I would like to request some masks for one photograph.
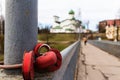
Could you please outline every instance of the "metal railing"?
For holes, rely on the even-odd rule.
[[[37,73],[40,75],[36,76],[35,75],[35,80],[41,79],[42,80],[49,80],[47,79],[52,80],[74,80],[74,75],[77,61],[79,52],[80,52],[80,41],[77,41],[71,45],[63,50],[62,52],[61,50],[62,60],[62,64],[60,68],[59,70],[58,68],[58,70],[54,72],[48,73],[42,74],[44,73],[41,74]]]
[[[76,65],[77,59],[80,49],[80,41],[78,41],[74,43],[62,51],[61,50],[62,57],[63,59],[61,68],[57,71],[55,72],[52,80],[74,80],[74,74]]]

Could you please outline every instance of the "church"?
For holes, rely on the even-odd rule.
[[[69,13],[69,17],[66,19],[62,21],[59,21],[59,16],[54,16],[54,22],[51,29],[50,30],[51,33],[78,33],[80,29],[81,23],[81,21],[75,19],[74,15],[74,11],[72,9]]]

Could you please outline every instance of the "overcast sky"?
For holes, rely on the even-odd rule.
[[[99,23],[97,22],[103,20],[108,19],[112,19],[116,18],[118,14],[118,10],[120,7],[120,0],[38,0],[38,21],[42,23],[53,23],[53,16],[56,15],[60,17],[60,20],[63,20],[67,18],[68,17],[68,13],[72,8],[75,12],[75,16],[79,15],[78,14],[78,11],[81,11],[81,16],[82,17],[78,18],[84,21],[88,21],[89,19],[89,28],[94,30],[96,29],[96,25]],[[4,15],[4,3],[2,3],[6,0],[1,0],[2,6],[2,10]]]
[[[95,30],[96,30],[96,25],[99,23],[97,22],[102,20],[109,19],[113,19],[117,17],[118,10],[120,7],[120,0],[39,0],[39,21],[42,22],[49,22],[51,23],[53,19],[53,15],[56,15],[60,17],[60,20],[62,20],[66,18],[67,18],[68,14],[68,13],[72,8],[75,12],[77,17],[77,15],[80,8],[81,14],[81,18],[79,18],[83,20],[84,21],[88,21],[89,19],[89,28]]]

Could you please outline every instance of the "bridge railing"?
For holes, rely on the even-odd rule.
[[[39,78],[45,80],[46,80],[50,79],[48,80],[74,80],[75,70],[77,61],[78,55],[80,51],[80,41],[77,41],[71,45],[63,50],[62,52],[61,50],[62,60],[63,58],[62,63],[62,65],[59,70],[55,71],[56,72],[43,74],[40,75],[42,77],[39,77],[39,75],[35,78],[37,79]]]
[[[61,52],[63,60],[61,68],[57,71],[56,71],[54,75],[53,80],[74,80],[74,74],[77,60],[78,55],[80,48],[80,41],[78,41],[76,42],[65,49]]]

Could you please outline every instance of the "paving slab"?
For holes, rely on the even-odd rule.
[[[120,80],[120,59],[119,59],[116,57],[112,55],[111,55],[108,53],[88,43],[86,44],[88,45],[84,45],[82,42],[82,52],[80,54],[82,53],[84,55],[83,57],[85,58],[81,58],[83,63],[86,65],[84,66],[86,70],[85,72],[84,70],[84,74],[87,76],[86,79],[77,79],[80,80]],[[83,70],[81,70],[80,69],[78,74],[82,72],[79,72]],[[81,67],[80,65],[79,68]]]
[[[95,70],[92,66],[87,66],[87,80],[106,80],[106,79],[101,73],[99,70]]]

